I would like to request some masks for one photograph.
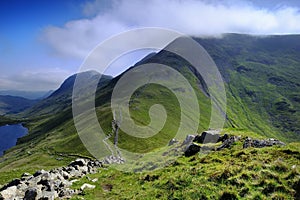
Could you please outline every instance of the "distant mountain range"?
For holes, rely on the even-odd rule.
[[[53,91],[28,91],[10,90],[6,90],[4,91],[0,91],[0,115],[13,114],[21,113],[22,112],[27,109],[31,107],[38,102],[43,99],[46,98],[51,95]]]
[[[66,79],[56,91],[52,92],[52,94],[36,103],[36,104],[22,113],[20,114],[27,117],[32,117],[37,116],[57,113],[62,111],[68,108],[70,108],[72,102],[72,98],[73,86],[76,79],[77,74],[74,74]],[[100,75],[98,72],[94,71],[86,71],[88,72],[84,72],[80,73],[80,74],[86,82],[82,84],[82,88],[80,89],[83,93],[83,91],[88,91],[90,86],[98,82]],[[112,78],[113,77],[109,76],[103,75],[100,82],[97,84],[100,86],[109,82]]]
[[[0,95],[0,115],[9,114],[16,114],[21,112],[31,107],[36,103],[39,101],[37,100],[32,100],[21,97],[12,96],[6,95]]]
[[[42,99],[48,97],[53,91],[54,90],[46,91],[29,91],[13,90],[0,90],[0,95],[5,95],[21,97],[28,99],[34,100],[38,99]]]

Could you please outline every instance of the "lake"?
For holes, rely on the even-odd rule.
[[[24,136],[28,133],[28,129],[22,126],[22,124],[16,124],[14,125],[10,125],[0,126],[0,156],[2,156],[4,151],[16,145],[17,139]]]

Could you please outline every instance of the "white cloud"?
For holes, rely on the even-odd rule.
[[[56,68],[52,69],[44,69],[41,71],[27,71],[20,73],[8,76],[0,76],[0,90],[18,90],[39,91],[52,90],[59,87],[59,86],[67,76],[71,75],[72,74],[68,71],[62,69]]]
[[[83,8],[83,12],[89,16],[95,16],[90,19],[85,19],[70,21],[62,27],[49,27],[44,30],[43,35],[44,40],[60,55],[70,57],[83,59],[98,43],[113,35],[132,28],[153,26],[173,29],[189,35],[214,35],[229,32],[256,34],[281,34],[300,33],[300,14],[297,8],[282,6],[276,9],[258,8],[252,4],[244,1],[230,0],[219,3],[216,1],[204,1],[188,0],[184,1],[178,0],[167,0],[163,1],[159,0],[144,1],[136,0],[126,1],[128,0],[113,1],[109,6],[106,1],[97,0],[93,3],[89,3]]]

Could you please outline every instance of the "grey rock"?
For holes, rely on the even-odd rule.
[[[200,151],[201,147],[199,145],[192,143],[194,144],[190,144],[187,149],[184,153],[185,156],[188,157],[192,156],[196,154]]]
[[[214,143],[218,142],[218,141],[220,137],[219,131],[215,130],[210,130],[208,131],[203,131],[201,135],[197,135],[194,139],[193,142],[202,143],[200,144],[210,143]]]
[[[38,192],[36,188],[29,188],[25,193],[24,200],[35,200],[38,194]]]
[[[43,170],[40,170],[36,172],[35,172],[33,176],[36,177],[45,173],[47,173],[47,171],[46,171],[42,169]]]
[[[24,199],[49,199],[53,200],[57,198],[61,199],[66,198],[71,198],[73,194],[78,194],[79,191],[71,189],[70,187],[74,181],[69,179],[74,178],[79,178],[93,172],[93,173],[98,171],[98,168],[103,166],[103,162],[81,159],[77,159],[68,166],[55,169],[48,171],[42,170],[38,171],[32,175],[25,173],[23,174],[21,179],[15,179],[3,187],[0,191],[0,199],[17,199],[15,200]],[[96,187],[89,184],[85,184],[82,186],[83,190],[88,188],[92,189]],[[109,157],[110,161],[117,162],[121,162],[119,157]]]
[[[179,143],[177,142],[179,141],[174,138],[170,140],[168,146],[175,145],[173,144]]]
[[[27,172],[23,173],[21,177],[23,178],[24,177],[28,177],[33,176],[29,173],[25,173]]]
[[[222,143],[228,139],[229,139],[229,135],[228,134],[224,134],[222,137],[221,135],[217,142],[222,142]]]
[[[58,193],[59,198],[63,198],[61,197],[66,198],[67,198],[67,199],[72,197],[73,195],[77,194],[77,191],[76,191],[72,189],[66,188],[68,189],[62,190]]]
[[[19,179],[13,179],[11,182],[2,187],[0,191],[5,190],[10,187],[19,185],[20,183],[21,185],[21,180]]]
[[[37,184],[40,185],[42,185],[42,190],[45,191],[52,191],[54,190],[54,186],[53,182],[50,182],[52,181],[45,179],[40,180]]]
[[[74,166],[72,167],[78,166],[82,167],[87,165],[87,162],[83,159],[76,159],[76,160],[70,163],[69,166]]]
[[[58,193],[55,191],[43,191],[41,195],[41,198],[39,199],[55,200],[53,199],[58,198]]]
[[[69,179],[70,177],[69,173],[65,172],[67,171],[62,171],[61,174],[62,175],[64,179]]]
[[[183,145],[188,145],[192,143],[195,137],[195,135],[187,135],[185,139],[182,144]]]
[[[85,183],[81,186],[81,189],[80,187],[81,191],[84,191],[86,189],[93,189],[97,186]]]
[[[230,137],[224,141],[221,145],[221,146],[218,147],[217,150],[221,150],[226,148],[230,148],[233,144],[239,140],[240,140],[241,137],[237,136],[232,136]]]
[[[77,171],[74,167],[69,173],[71,177],[82,177],[83,174],[78,170]]]
[[[105,157],[102,161],[104,164],[121,164],[125,162],[126,161],[122,158],[118,156],[111,156],[113,155]]]
[[[90,180],[94,183],[98,181],[98,178],[96,178],[94,179]]]
[[[263,140],[253,139],[249,137],[247,137],[244,142],[243,147],[243,148],[247,148],[251,147],[258,148],[268,147],[276,145],[284,146],[286,144],[276,139],[274,139],[272,138]]]
[[[17,187],[16,186],[13,186],[9,187],[2,191],[0,193],[2,197],[2,198],[7,199],[14,199],[16,195],[17,191]]]

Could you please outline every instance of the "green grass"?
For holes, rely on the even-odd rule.
[[[229,199],[293,199],[296,191],[292,188],[300,178],[300,154],[299,143],[290,144],[284,147],[276,147],[257,149],[253,148],[245,149],[242,148],[242,140],[230,149],[206,154],[200,154],[190,158],[181,157],[167,167],[154,171],[138,173],[123,172],[110,167],[101,170],[96,174],[88,175],[91,179],[98,178],[98,182],[94,183],[85,178],[76,183],[73,187],[77,189],[84,183],[88,183],[96,185],[96,189],[85,191],[83,195],[78,195],[71,199],[78,199],[82,197],[86,199]],[[248,132],[236,131],[228,131],[240,135],[247,135],[255,138],[256,135]],[[107,191],[108,186],[113,189]]]

